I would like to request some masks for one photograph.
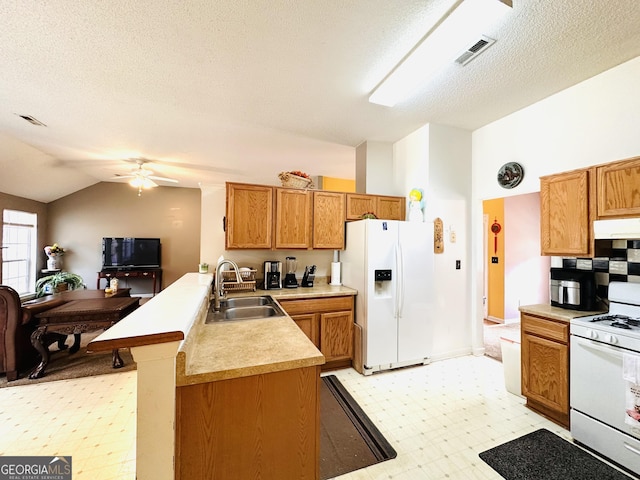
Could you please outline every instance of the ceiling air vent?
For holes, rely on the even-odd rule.
[[[46,125],[35,118],[29,115],[25,115],[15,114],[17,115],[28,122],[34,125],[39,126],[46,126]]]
[[[454,62],[464,66],[483,52],[491,46],[496,40],[483,35],[483,36],[469,47],[462,52]]]

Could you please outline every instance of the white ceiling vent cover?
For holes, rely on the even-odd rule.
[[[464,66],[483,52],[491,46],[497,40],[482,35],[479,40],[475,41],[471,46],[466,49],[456,58],[455,63],[459,64]]]

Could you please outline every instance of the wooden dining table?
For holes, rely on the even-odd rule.
[[[139,297],[119,297],[85,298],[68,301],[60,305],[36,314],[37,326],[31,336],[31,342],[42,358],[40,363],[28,377],[34,379],[42,377],[49,362],[49,352],[48,347],[52,339],[60,335],[68,335],[72,334],[78,336],[82,333],[96,331],[101,329],[105,330],[125,317],[139,307]],[[113,368],[119,368],[124,365],[117,348],[112,351],[112,360]],[[47,334],[58,334],[53,336]]]

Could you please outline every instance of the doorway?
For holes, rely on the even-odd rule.
[[[550,257],[540,255],[540,192],[532,193],[483,201],[484,255],[483,254],[484,302],[483,334],[486,354],[500,360],[500,337],[519,339],[520,305],[549,304],[549,279]]]

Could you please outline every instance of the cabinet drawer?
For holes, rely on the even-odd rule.
[[[325,312],[349,310],[353,308],[353,296],[345,296],[341,297],[315,298],[293,300],[277,300],[289,316],[294,315],[310,313],[320,313]]]
[[[569,343],[569,324],[554,321],[549,319],[536,317],[525,314],[521,314],[521,325],[522,331],[530,334],[565,343]]]

